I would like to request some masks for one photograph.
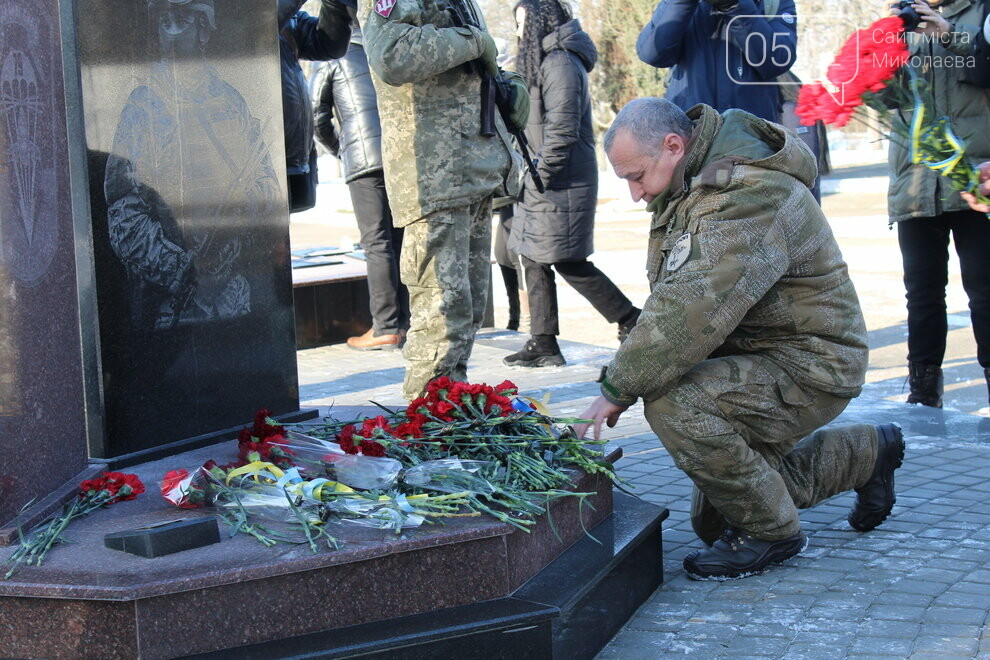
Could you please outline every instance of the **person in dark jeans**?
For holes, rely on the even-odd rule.
[[[493,252],[496,262],[499,266],[506,292],[508,307],[508,318],[506,329],[515,331],[519,329],[522,315],[520,283],[518,269],[518,256],[510,251],[507,245],[514,215],[514,204],[506,203],[495,209],[499,219],[493,236]]]
[[[597,205],[598,176],[588,77],[597,59],[597,51],[589,36],[558,0],[524,0],[516,5],[516,18],[520,36],[517,69],[529,84],[531,103],[526,136],[538,159],[537,169],[547,190],[541,194],[527,179],[512,225],[508,249],[521,255],[531,318],[531,338],[522,350],[503,358],[507,366],[536,367],[559,366],[566,363],[555,337],[560,333],[554,270],[591,303],[594,308],[611,323],[618,323],[620,342],[635,324],[640,312],[606,275],[586,258],[593,252],[594,219]]]
[[[356,19],[352,24],[351,42],[344,56],[327,64],[323,72],[316,107],[317,138],[341,160],[360,234],[360,242],[366,257],[372,328],[362,335],[348,338],[347,345],[356,350],[393,350],[401,346],[409,323],[408,292],[398,276],[403,230],[394,226],[384,181],[381,145],[381,126],[374,89],[359,27]]]
[[[987,248],[990,244],[990,222],[985,214],[970,210],[949,211],[933,217],[907,220],[896,223],[903,265],[908,314],[908,342],[910,394],[908,402],[941,408],[942,382],[941,365],[945,354],[948,328],[946,298],[948,281],[949,243],[951,235],[960,263],[963,288],[968,295],[972,326],[977,346],[977,360],[983,369],[990,389],[990,275],[990,261],[987,257]]]

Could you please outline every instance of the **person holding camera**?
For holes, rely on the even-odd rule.
[[[598,175],[588,76],[597,59],[597,51],[591,39],[561,0],[520,0],[515,8],[519,40],[518,71],[529,84],[531,103],[526,135],[538,159],[538,172],[546,189],[542,193],[527,179],[513,221],[508,248],[521,256],[531,316],[531,337],[522,350],[503,358],[506,366],[535,367],[560,366],[566,364],[556,338],[559,333],[558,307],[554,277],[554,269],[611,323],[618,323],[620,342],[635,323],[639,310],[605,274],[586,258],[593,252],[593,233],[597,201]]]
[[[381,116],[385,182],[395,226],[405,228],[399,269],[410,297],[410,325],[403,353],[407,365],[402,393],[409,400],[419,397],[430,380],[441,376],[466,381],[467,362],[487,307],[490,276],[492,198],[497,195],[518,194],[518,161],[501,115],[482,103],[482,85],[498,75],[497,49],[475,0],[449,0],[453,11],[447,11],[431,0],[359,0],[359,16]]]
[[[946,299],[950,238],[954,245],[961,267],[962,283],[969,299],[970,316],[977,347],[977,361],[990,378],[990,260],[985,259],[986,246],[990,244],[990,223],[982,212],[973,210],[935,171],[913,162],[907,145],[901,140],[891,139],[889,149],[889,169],[888,212],[890,225],[896,224],[902,260],[907,303],[909,392],[907,402],[938,408],[942,406],[943,382],[942,366],[948,329]],[[944,3],[919,0],[911,4],[891,2],[891,14],[904,16],[910,53],[907,66],[926,83],[934,105],[925,111],[947,119],[954,133],[966,138],[966,156],[977,161],[990,159],[990,133],[987,129],[987,118],[990,114],[990,90],[971,83],[974,48],[986,17],[985,5],[967,0],[953,0]],[[914,105],[894,106],[895,120],[905,132],[911,126]]]
[[[781,99],[776,79],[790,69],[796,57],[796,13],[794,0],[780,0],[769,7],[770,0],[663,0],[657,6],[649,23],[642,29],[636,44],[637,54],[643,62],[659,68],[671,68],[665,97],[684,111],[699,103],[704,103],[721,112],[733,108],[742,109],[763,119],[777,122],[781,108]]]

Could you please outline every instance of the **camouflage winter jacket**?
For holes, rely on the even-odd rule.
[[[868,359],[865,325],[858,299],[827,221],[809,189],[816,177],[814,157],[800,139],[782,128],[737,109],[720,115],[709,106],[697,105],[688,114],[696,124],[684,158],[680,161],[666,193],[653,200],[647,268],[652,291],[634,329],[618,350],[602,383],[602,394],[615,404],[630,405],[640,397],[649,402],[664,395],[694,366],[709,357],[745,354],[763,355],[800,387],[852,398],[861,391]]]
[[[402,227],[439,210],[471,205],[493,194],[518,194],[518,162],[501,119],[496,111],[496,136],[480,136],[481,88],[479,75],[467,64],[479,57],[483,47],[480,37],[485,22],[474,0],[460,0],[483,27],[455,27],[450,14],[443,10],[444,0],[359,0],[359,16],[364,38],[364,47],[372,70],[382,124],[382,145],[386,186],[396,226]]]

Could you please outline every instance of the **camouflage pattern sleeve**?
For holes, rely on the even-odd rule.
[[[675,210],[684,220],[672,222],[671,232],[651,238],[662,251],[650,250],[664,260],[658,272],[652,276],[652,289],[636,326],[618,350],[602,383],[602,395],[617,404],[626,405],[640,397],[650,401],[663,395],[685,373],[712,354],[741,323],[749,311],[779,280],[788,266],[787,242],[781,217],[786,205],[769,205],[767,191],[754,191],[748,196],[729,190],[714,192],[695,189]]]
[[[420,0],[396,0],[386,18],[375,11],[373,2],[368,3],[371,9],[362,25],[365,49],[369,63],[381,80],[390,85],[395,86],[427,80],[481,56],[483,46],[480,29],[469,27],[438,26],[423,21],[424,10]]]

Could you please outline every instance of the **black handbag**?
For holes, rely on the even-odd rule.
[[[308,210],[314,207],[316,203],[316,191],[318,182],[317,153],[315,146],[311,149],[309,160],[309,173],[288,174],[288,198],[290,214]]]

